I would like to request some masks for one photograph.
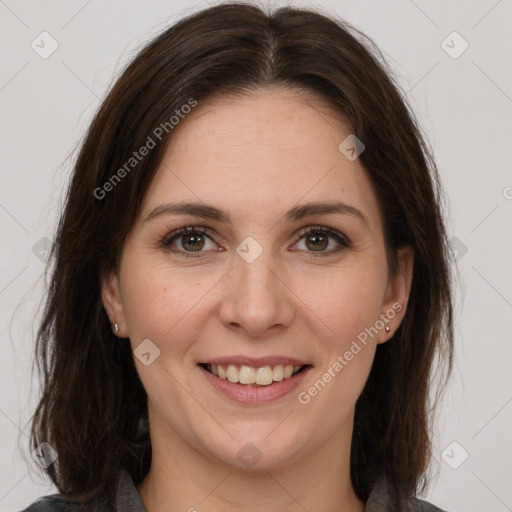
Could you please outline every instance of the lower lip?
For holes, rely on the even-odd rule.
[[[214,388],[236,402],[247,404],[254,404],[270,402],[279,399],[297,388],[312,367],[309,366],[295,375],[291,377],[267,386],[257,387],[239,384],[237,383],[232,383],[226,379],[222,379],[214,375],[203,367],[199,366],[200,369]]]

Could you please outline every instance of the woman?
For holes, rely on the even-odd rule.
[[[53,250],[54,268],[45,313],[37,338],[37,355],[44,377],[42,397],[32,420],[32,446],[60,494],[42,498],[24,510],[216,511],[311,510],[354,512],[441,510],[415,496],[426,489],[431,453],[429,383],[435,360],[451,371],[453,346],[451,262],[442,213],[441,188],[435,164],[411,112],[372,43],[348,24],[305,9],[283,8],[269,14],[250,4],[220,4],[187,17],[149,43],[120,76],[95,116],[78,156]]]

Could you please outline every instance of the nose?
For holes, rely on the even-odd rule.
[[[264,337],[277,329],[289,326],[293,320],[295,310],[293,293],[287,284],[285,272],[273,259],[270,249],[265,249],[254,261],[250,262],[235,254],[232,268],[226,277],[220,310],[220,320],[229,329],[245,330],[247,335],[253,337]]]

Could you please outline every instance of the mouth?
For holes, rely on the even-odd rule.
[[[246,387],[268,387],[272,385],[292,378],[308,369],[312,366],[308,364],[300,365],[282,364],[255,366],[232,364],[224,364],[200,363],[199,365],[212,375],[222,380],[226,380],[233,384],[237,384]]]

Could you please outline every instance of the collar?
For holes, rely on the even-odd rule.
[[[125,469],[121,469],[118,474],[115,502],[115,508],[114,512],[148,512],[144,505],[140,495],[130,475]],[[382,475],[373,488],[365,505],[364,512],[395,512],[391,506],[388,480]],[[435,508],[430,510],[436,510]]]

